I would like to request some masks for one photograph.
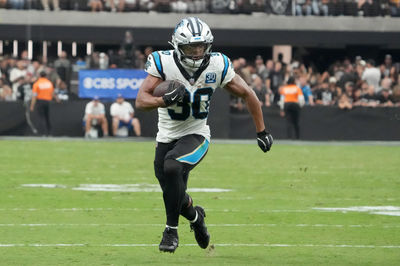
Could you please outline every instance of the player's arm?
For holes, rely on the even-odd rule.
[[[262,110],[257,97],[255,93],[246,83],[240,76],[236,74],[231,81],[226,84],[225,89],[234,95],[243,99],[245,102],[250,113],[251,114],[256,128],[258,144],[263,151],[266,152],[270,150],[273,140],[271,134],[266,131],[263,116]]]
[[[265,128],[262,111],[260,106],[259,101],[255,93],[246,83],[240,76],[236,74],[233,78],[224,88],[232,94],[243,99],[245,102],[249,111],[253,118],[256,128],[257,132],[262,132]]]
[[[162,97],[157,97],[153,96],[153,92],[156,87],[163,81],[161,78],[156,77],[149,74],[145,79],[139,89],[136,100],[136,107],[139,109],[147,110],[151,110],[160,107],[164,107],[166,106],[164,101]]]

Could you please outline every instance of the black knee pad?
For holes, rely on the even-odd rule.
[[[182,179],[183,169],[183,164],[173,159],[168,159],[164,161],[164,173],[165,177],[169,179],[174,178],[178,178]]]

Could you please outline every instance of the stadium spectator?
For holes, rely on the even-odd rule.
[[[360,88],[356,88],[353,90],[353,94],[351,100],[352,101],[352,105],[353,107],[357,106],[361,106],[362,104],[362,89]]]
[[[141,130],[140,121],[134,117],[134,110],[131,104],[125,101],[122,95],[120,93],[115,102],[111,105],[110,109],[110,113],[112,117],[112,127],[114,136],[128,136],[124,134],[126,133],[119,134],[118,130],[121,128],[125,128],[129,130],[133,128],[134,132],[135,132],[136,136],[141,136]]]
[[[36,106],[37,112],[39,115],[41,125],[45,121],[45,136],[51,135],[50,111],[50,103],[54,97],[58,103],[59,99],[57,97],[54,92],[54,87],[50,80],[46,77],[47,75],[45,71],[40,72],[40,77],[33,85],[32,94],[32,98],[30,107],[30,111],[33,112]]]
[[[0,101],[11,101],[12,99],[12,90],[7,84],[6,85],[2,79],[0,79]],[[1,78],[1,75],[0,77]]]
[[[361,106],[368,107],[376,107],[379,105],[379,101],[377,96],[375,92],[375,88],[373,85],[369,85],[368,88],[367,94],[362,95],[361,100]]]
[[[371,59],[367,61],[366,67],[362,75],[362,80],[364,80],[369,84],[367,85],[372,86],[375,88],[375,92],[379,92],[380,87],[381,73],[379,69],[375,67],[375,61],[372,59]]]
[[[67,53],[66,51],[62,51],[58,59],[54,61],[54,67],[61,80],[62,81],[68,86],[70,80],[71,72],[71,63],[69,59],[68,58]]]
[[[95,127],[100,126],[103,132],[103,136],[108,136],[108,124],[107,119],[105,115],[105,109],[104,104],[100,102],[99,96],[95,96],[92,101],[88,102],[85,108],[85,112],[83,120],[84,121],[85,131],[85,137],[88,138],[92,136],[91,131],[93,127]],[[96,134],[95,134],[96,137],[98,135]],[[97,129],[96,132],[97,133]]]
[[[377,100],[379,101],[379,106],[382,107],[393,107],[394,105],[394,100],[391,94],[390,95],[391,91],[389,89],[383,88],[377,96]]]
[[[45,67],[44,69],[47,75],[47,78],[52,82],[54,87],[57,88],[63,87],[65,86],[59,75],[54,67],[54,64],[52,63],[48,63]]]
[[[283,84],[284,80],[284,75],[282,71],[282,65],[280,62],[276,62],[274,66],[274,69],[270,74],[267,81],[267,89],[271,90],[273,94],[273,103],[276,104],[278,103],[280,98],[279,91],[279,87]]]
[[[7,4],[7,0],[0,0],[0,8],[6,8]]]
[[[259,75],[262,79],[262,81],[265,81],[267,79],[268,75],[269,74],[263,59],[261,55],[257,55],[255,59],[255,66],[257,75]]]
[[[122,67],[125,68],[130,68],[135,67],[134,64],[136,59],[135,56],[136,48],[134,39],[133,34],[130,30],[126,31],[120,48],[122,57]]]
[[[393,89],[392,100],[393,98],[394,106],[399,107],[400,107],[400,85],[396,85]]]
[[[13,100],[17,100],[21,95],[21,89],[23,85],[28,84],[29,84],[30,80],[30,79],[27,74],[27,68],[26,64],[24,60],[18,60],[16,67],[12,68],[10,72],[9,78],[12,85],[12,89],[13,93],[12,98]]]
[[[312,6],[313,14],[318,16],[320,15],[324,16],[328,16],[329,14],[329,0],[313,0],[312,2]]]
[[[109,67],[109,59],[108,55],[102,52],[100,53],[99,54],[99,69],[104,70],[108,69]]]
[[[341,109],[345,109],[349,110],[353,107],[351,98],[345,93],[343,93],[340,97],[338,103],[338,107]]]
[[[229,13],[229,6],[231,2],[233,5],[232,7],[233,9],[235,4],[234,1],[218,0],[211,0],[210,7],[211,12],[214,13],[220,14]]]
[[[104,7],[103,2],[102,0],[89,0],[89,5],[91,8],[91,10],[92,12],[103,11]]]
[[[170,2],[169,0],[154,0],[154,5],[153,10],[154,10],[161,13],[167,13],[171,11]]]
[[[188,12],[191,13],[202,13],[207,12],[207,1],[205,0],[191,0],[193,1],[188,1]]]
[[[400,0],[390,0],[389,4],[390,14],[393,17],[399,17],[400,15]]]
[[[329,87],[330,87],[328,82],[323,82],[315,91],[315,104],[317,105],[330,106],[335,104],[335,100],[334,93]],[[332,78],[330,83],[334,81],[333,80]]]
[[[343,90],[344,88],[344,87],[347,82],[351,82],[355,84],[357,84],[357,76],[354,70],[354,68],[352,64],[349,63],[344,66],[344,72],[339,81],[338,84]]]
[[[303,93],[306,106],[307,105],[313,106],[314,105],[314,101],[311,89],[308,83],[307,77],[306,75],[302,75],[299,79],[299,86]]]
[[[381,10],[380,3],[382,1],[374,0],[359,0],[358,3],[358,7],[359,11],[362,11],[358,14],[365,16],[377,16],[381,14]]]
[[[187,1],[177,0],[172,0],[170,4],[171,8],[171,12],[180,13],[187,13],[188,11],[188,5]]]
[[[355,84],[353,82],[349,81],[344,85],[344,93],[348,95],[346,96],[352,97],[354,92],[355,86]]]
[[[287,125],[287,136],[290,140],[293,136],[292,131],[293,133],[293,129],[295,133],[294,135],[296,139],[300,139],[300,128],[299,123],[301,106],[305,105],[304,104],[304,97],[302,91],[295,83],[294,77],[289,77],[287,84],[279,89],[279,93],[281,94],[281,116],[286,117]]]
[[[396,69],[392,62],[392,57],[390,54],[386,54],[385,57],[383,64],[380,66],[380,70],[382,74],[382,78],[387,77],[389,77],[395,81],[395,75]]]
[[[297,0],[296,3],[295,8],[297,17],[298,16],[308,16],[312,15],[312,9],[311,0]]]
[[[49,0],[41,0],[42,6],[45,11],[50,11]],[[59,0],[52,0],[52,7],[54,11],[59,11],[60,9],[59,4]]]
[[[25,1],[26,0],[8,0],[7,4],[9,5],[11,9],[24,9]]]
[[[251,85],[252,88],[255,92],[260,102],[260,105],[263,106],[269,107],[271,105],[270,100],[270,95],[267,90],[262,80],[258,75],[254,75],[252,86]]]

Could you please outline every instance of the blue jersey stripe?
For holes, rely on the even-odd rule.
[[[221,79],[221,84],[222,84],[224,80],[227,73],[227,72],[229,65],[229,61],[227,56],[223,54],[220,54],[223,56],[224,62],[224,68]]]
[[[208,149],[209,143],[209,142],[206,138],[203,143],[199,146],[192,152],[188,154],[186,154],[176,159],[177,160],[181,162],[186,163],[193,165],[198,163],[203,157],[206,153]]]
[[[162,65],[161,58],[158,52],[154,52],[152,53],[153,57],[157,70],[161,76],[164,81],[165,79],[165,74],[164,74]]]

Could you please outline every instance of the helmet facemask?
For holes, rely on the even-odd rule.
[[[202,63],[203,63],[204,59],[208,59],[208,57],[210,53],[211,48],[211,44],[207,44],[202,42],[198,43],[194,43],[177,46],[180,54],[180,59],[183,64],[189,67],[194,68],[199,68]]]

